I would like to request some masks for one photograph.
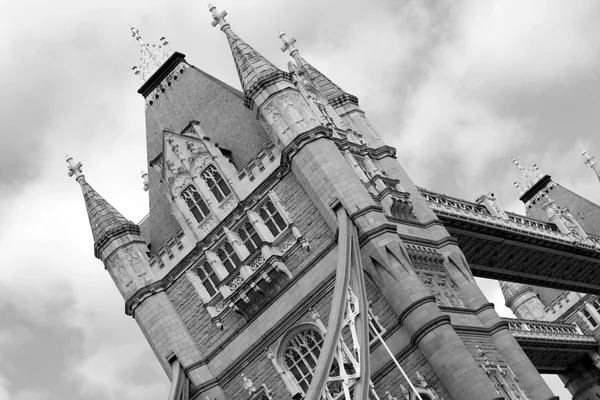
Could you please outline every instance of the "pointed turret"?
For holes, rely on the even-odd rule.
[[[296,38],[288,39],[284,32],[280,32],[279,36],[283,43],[281,50],[282,52],[289,51],[290,54],[294,59],[298,68],[298,73],[304,76],[317,86],[334,108],[343,103],[350,103],[358,105],[358,100],[356,96],[349,94],[343,90],[326,76],[308,62],[300,55],[299,50],[295,48]]]
[[[221,30],[223,31],[228,39],[239,77],[245,97],[245,105],[251,109],[253,108],[255,97],[267,86],[281,81],[288,82],[291,88],[291,78],[290,74],[279,69],[255,50],[237,35],[232,31],[230,24],[224,19],[227,15],[226,11],[219,13],[214,5],[210,4],[209,9],[213,16],[212,27],[219,25]]]
[[[298,75],[300,83],[308,86],[312,85],[317,89],[342,120],[345,125],[344,128],[349,128],[360,136],[369,145],[373,147],[379,147],[382,143],[379,135],[370,123],[364,112],[360,109],[357,97],[345,91],[303,58],[300,54],[299,50],[295,47],[296,38],[288,39],[284,32],[280,32],[279,36],[283,43],[281,50],[282,52],[289,51],[296,64],[290,63],[290,71],[294,72]]]
[[[90,224],[94,241],[94,253],[97,258],[101,258],[100,254],[103,248],[113,237],[122,236],[128,233],[139,235],[140,231],[139,227],[135,224],[127,219],[121,214],[88,184],[82,171],[82,162],[74,163],[72,156],[67,156],[66,160],[68,164],[69,176],[75,176],[76,181],[80,184],[82,190]]]
[[[585,165],[589,165],[592,170],[594,171],[600,182],[600,169],[597,164],[594,160],[596,156],[589,156],[586,151],[583,151],[582,154],[583,155],[585,159],[584,163]]]

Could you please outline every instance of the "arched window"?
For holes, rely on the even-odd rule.
[[[232,192],[225,181],[214,165],[210,165],[206,168],[205,168],[201,174],[202,179],[205,181],[214,197],[220,203]]]
[[[231,273],[242,263],[238,256],[235,252],[232,245],[226,241],[217,249],[217,253],[222,263],[228,272]]]
[[[197,272],[200,279],[203,285],[211,297],[217,293],[217,287],[219,280],[215,273],[213,269],[208,262],[204,262],[198,267]]]
[[[200,195],[197,189],[192,185],[191,184],[181,192],[181,197],[186,203],[190,211],[198,222],[201,222],[210,212],[208,207]]]
[[[263,221],[270,231],[273,236],[275,237],[288,226],[282,217],[271,200],[269,198],[259,209],[259,214]]]
[[[254,253],[258,248],[261,242],[260,238],[253,226],[248,220],[238,229],[238,234],[243,243],[248,250],[250,254]]]
[[[305,394],[309,387],[318,359],[323,342],[323,337],[321,333],[314,328],[309,327],[295,333],[284,345],[282,357],[286,368],[292,375]]]

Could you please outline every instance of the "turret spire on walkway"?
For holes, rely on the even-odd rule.
[[[585,165],[589,165],[596,174],[600,182],[600,169],[597,164],[594,160],[596,156],[589,156],[586,151],[583,151],[582,154],[583,155],[585,159],[584,163]]]

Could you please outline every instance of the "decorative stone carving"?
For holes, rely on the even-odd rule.
[[[170,180],[172,187],[172,192],[173,196],[178,196],[185,186],[186,187],[190,182],[191,184],[191,177],[189,174],[185,173],[178,173],[175,177],[170,179]]]
[[[241,376],[243,381],[243,385],[246,390],[248,390],[249,394],[251,395],[258,390],[255,388],[251,379],[247,377],[242,373]]]

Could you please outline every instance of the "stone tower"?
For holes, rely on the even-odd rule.
[[[345,91],[305,60],[284,33],[279,35],[293,59],[287,71],[280,70],[238,36],[215,6],[210,6],[214,26],[219,26],[228,41],[241,84],[242,93],[186,62],[184,54],[170,50],[165,42],[158,47],[145,45],[136,29],[131,32],[142,48],[143,63],[136,69],[143,81],[139,90],[146,107],[149,213],[137,226],[127,221],[86,183],[79,166],[70,161],[70,169],[83,188],[95,242],[95,256],[102,260],[125,300],[126,313],[135,318],[173,385],[170,399],[328,399],[405,398],[470,400],[515,399],[547,400],[556,399],[494,309],[481,292],[459,247],[427,204],[396,158],[396,150],[382,142],[354,96]],[[344,265],[353,271],[350,279],[339,285]]]
[[[513,162],[519,169],[519,180],[514,184],[520,191],[520,200],[524,203],[527,216],[544,221],[552,222],[559,231],[582,243],[587,239],[588,233],[597,235],[600,231],[600,206],[582,197],[552,180],[550,176],[540,172],[536,165],[532,168],[523,168],[514,157]],[[499,282],[507,305],[518,318],[573,324],[583,333],[600,339],[600,300],[597,296],[554,289],[538,287],[509,282]],[[575,400],[600,397],[600,356],[597,351],[590,351],[587,356],[570,365],[565,372],[558,374]],[[589,165],[600,179],[600,173],[593,159],[584,151],[585,164]]]

